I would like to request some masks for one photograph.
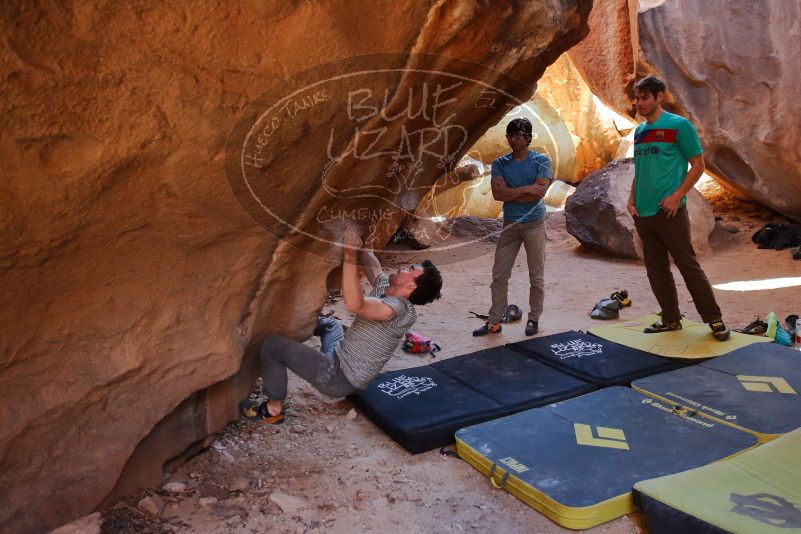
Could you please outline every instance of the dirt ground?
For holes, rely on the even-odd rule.
[[[408,454],[345,401],[331,401],[294,376],[290,380],[290,416],[284,426],[272,427],[249,423],[230,424],[210,449],[192,459],[168,480],[176,483],[170,492],[160,487],[133,495],[106,511],[103,532],[206,532],[210,533],[303,532],[359,533],[364,532],[514,532],[545,533],[568,532],[506,492],[493,489],[488,480],[463,461],[432,451],[416,455]],[[547,218],[546,300],[540,336],[572,329],[587,329],[597,323],[587,315],[594,302],[617,289],[628,288],[634,306],[622,310],[620,321],[626,321],[658,309],[641,262],[608,258],[585,250],[565,231],[563,213],[555,212]],[[502,335],[473,338],[469,332],[482,323],[469,317],[468,310],[487,313],[493,245],[483,243],[484,254],[476,258],[446,265],[442,300],[418,309],[420,317],[415,329],[435,339],[443,348],[436,359],[448,358],[499,344],[522,340],[524,323],[506,326]],[[781,220],[775,214],[736,200],[718,190],[704,191],[713,201],[720,222],[712,240],[714,248],[700,258],[713,284],[801,276],[801,262],[792,260],[790,251],[758,250],[750,241],[750,235],[769,220]],[[739,328],[772,310],[781,318],[801,311],[801,291],[796,287],[745,292],[715,290],[729,325]],[[648,532],[643,517],[636,513],[594,528],[588,532],[625,533]],[[527,273],[521,252],[510,282],[510,300],[527,310]],[[399,369],[431,363],[431,356],[408,355],[399,350],[385,370]],[[138,499],[156,493],[166,505],[158,520],[137,509]],[[691,319],[700,320],[682,283],[678,285],[684,313]],[[351,320],[336,299],[326,306],[347,322]],[[385,268],[396,267],[397,257],[385,257]]]

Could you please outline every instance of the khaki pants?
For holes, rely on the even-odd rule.
[[[499,323],[508,305],[508,281],[521,245],[525,247],[529,273],[530,284],[529,301],[530,311],[528,315],[529,320],[538,321],[543,309],[544,293],[544,277],[545,247],[546,237],[544,219],[521,223],[505,222],[496,249],[491,282],[492,305],[490,309],[488,321],[492,323]]]
[[[686,207],[681,207],[673,218],[668,217],[664,211],[650,217],[634,217],[635,226],[643,244],[643,255],[649,281],[653,292],[661,308],[663,321],[676,323],[681,317],[676,286],[670,268],[669,255],[678,268],[692,297],[696,308],[705,324],[721,319],[721,312],[715,298],[713,290],[696,257],[691,241],[689,217]]]

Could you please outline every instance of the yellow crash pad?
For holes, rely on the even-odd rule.
[[[772,342],[771,338],[743,334],[732,332],[729,340],[722,343],[713,337],[708,325],[682,318],[682,330],[652,334],[644,334],[643,329],[661,318],[655,313],[635,320],[589,329],[590,333],[610,341],[665,357],[683,359],[706,359],[722,355],[751,344]]]

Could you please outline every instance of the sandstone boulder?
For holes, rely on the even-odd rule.
[[[642,258],[642,244],[637,235],[633,219],[626,208],[634,173],[633,160],[612,163],[585,178],[568,199],[565,205],[566,229],[572,235],[585,247],[617,257],[635,259]],[[687,202],[691,223],[692,242],[697,253],[701,253],[709,249],[709,237],[714,227],[714,215],[710,205],[697,190],[692,189],[687,196]]]
[[[634,63],[638,78],[653,72],[664,79],[669,87],[664,108],[687,117],[696,125],[704,148],[707,168],[722,185],[739,196],[753,199],[794,219],[801,220],[801,132],[797,127],[801,114],[798,104],[801,88],[798,59],[801,54],[801,31],[797,23],[801,16],[801,5],[797,2],[750,2],[743,0],[611,0],[595,3],[590,19],[590,35],[568,53],[584,76],[594,93],[621,113],[633,114],[630,100]]]
[[[797,127],[801,119],[801,69],[798,64],[801,53],[801,4],[797,2],[749,2],[745,0],[668,0],[643,3],[638,18],[642,72],[653,71],[664,78],[679,110],[694,122],[701,138],[708,168],[736,190],[788,216],[801,221],[801,130]]]
[[[90,512],[110,496],[160,482],[165,461],[181,459],[236,416],[236,404],[253,384],[257,344],[267,332],[307,338],[326,293],[325,281],[341,255],[337,244],[345,220],[357,220],[368,239],[386,214],[412,213],[429,187],[511,108],[529,99],[544,69],[585,34],[590,0],[535,1],[507,5],[452,2],[385,2],[356,9],[343,2],[304,3],[232,1],[180,5],[155,1],[43,3],[9,0],[0,9],[0,93],[0,283],[4,299],[0,318],[0,531],[42,532]]]

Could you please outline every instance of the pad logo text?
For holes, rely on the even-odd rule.
[[[583,341],[580,338],[563,343],[551,344],[551,349],[554,355],[558,356],[560,360],[572,358],[579,358],[602,353],[602,345],[599,343],[594,343]]]
[[[411,394],[419,395],[423,392],[438,386],[431,377],[409,377],[402,375],[390,381],[378,384],[378,388],[383,392],[390,396],[401,399]]]

